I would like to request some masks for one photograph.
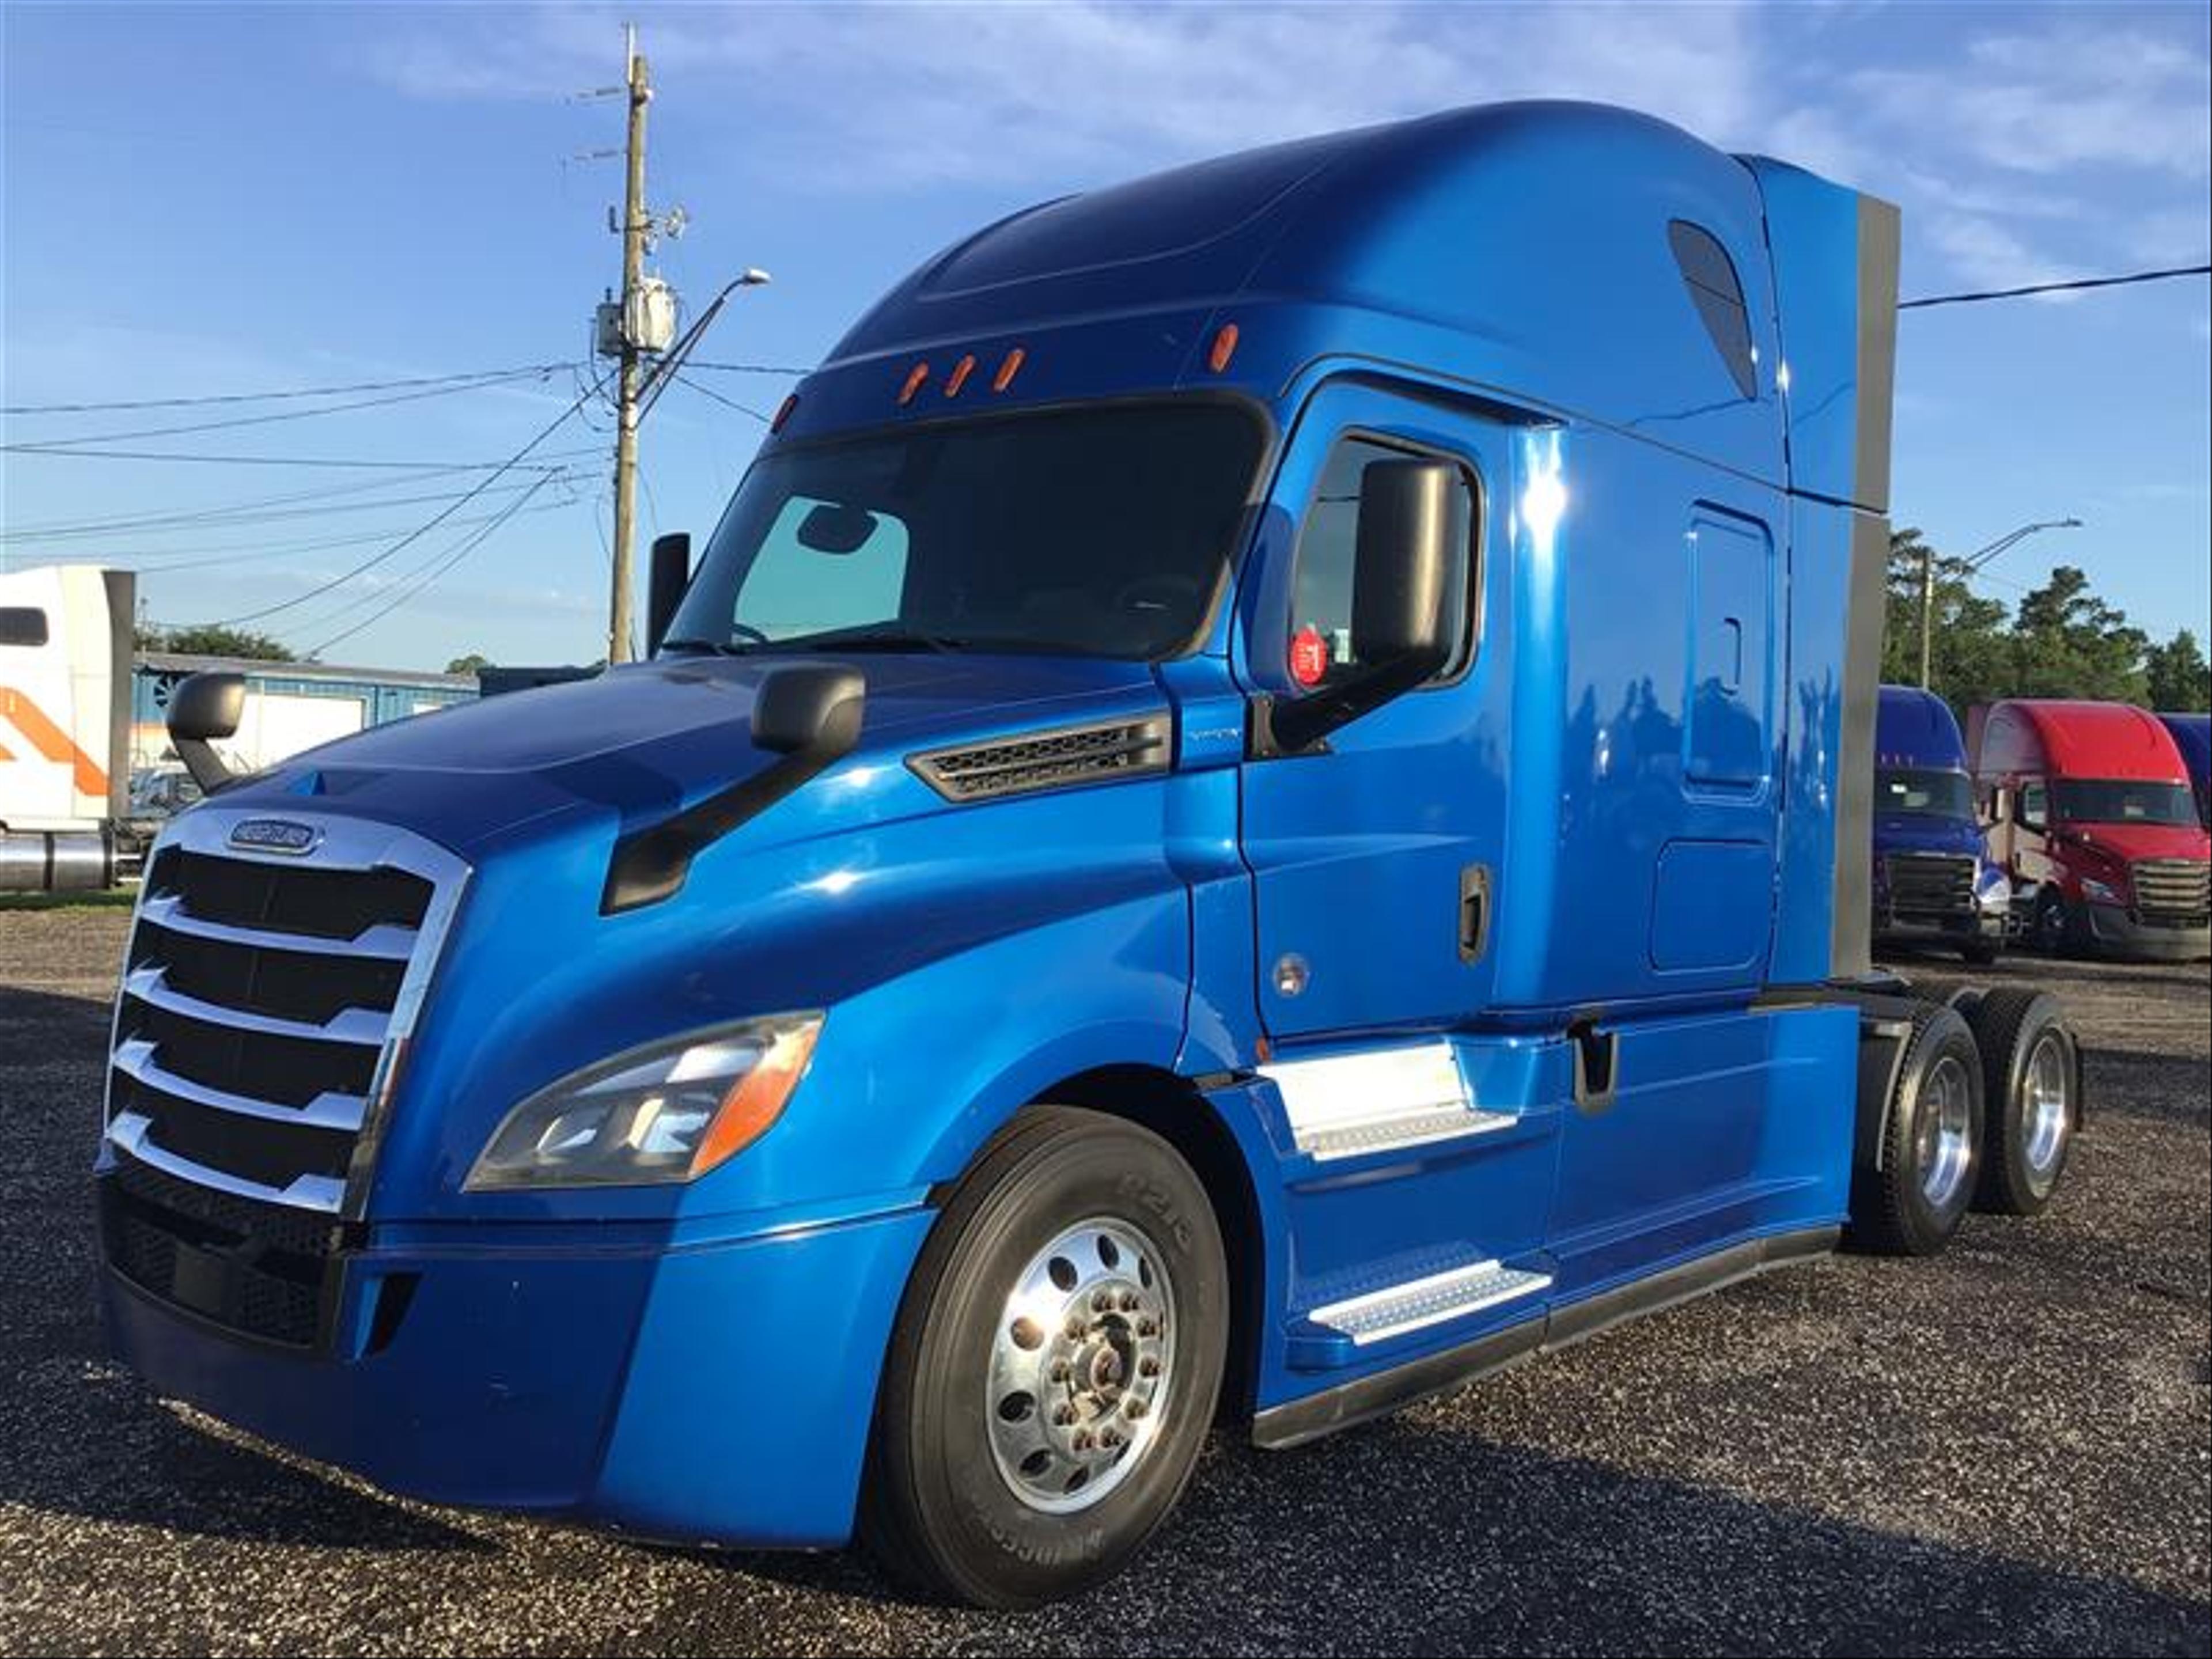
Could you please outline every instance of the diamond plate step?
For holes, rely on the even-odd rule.
[[[1400,1115],[1332,1124],[1300,1133],[1297,1141],[1299,1151],[1321,1162],[1407,1148],[1509,1128],[1520,1121],[1516,1115],[1455,1104],[1425,1109]]]
[[[1316,1309],[1305,1316],[1311,1323],[1340,1334],[1358,1347],[1397,1337],[1542,1291],[1552,1284],[1551,1275],[1508,1267],[1494,1260],[1449,1270]]]

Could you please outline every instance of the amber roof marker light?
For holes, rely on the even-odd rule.
[[[962,356],[949,377],[944,388],[943,395],[948,399],[956,397],[960,392],[975,367],[975,358],[972,353]]]
[[[798,406],[799,399],[799,392],[793,392],[787,394],[779,406],[770,422],[769,430],[772,435],[780,433],[787,424]]]
[[[1025,362],[1026,354],[1024,347],[1015,346],[1010,349],[1001,362],[993,377],[992,388],[994,392],[1003,393],[1010,387]]]
[[[1233,322],[1224,324],[1215,334],[1207,358],[1209,368],[1217,374],[1224,372],[1231,362],[1238,344],[1240,333],[1237,325]]]
[[[901,408],[909,404],[926,382],[931,371],[926,359],[915,363],[907,377],[898,395],[897,402]]]

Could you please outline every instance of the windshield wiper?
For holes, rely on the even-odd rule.
[[[659,648],[662,651],[693,652],[727,656],[744,655],[758,647],[751,641],[719,641],[689,637],[665,639]]]
[[[977,641],[965,637],[909,629],[872,625],[780,639],[775,644],[778,650],[813,651],[902,651],[922,650],[948,654],[973,647]]]

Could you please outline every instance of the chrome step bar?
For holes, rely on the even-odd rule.
[[[1306,1316],[1311,1322],[1349,1338],[1357,1347],[1395,1338],[1546,1290],[1553,1281],[1549,1274],[1511,1268],[1493,1259],[1459,1267],[1314,1309]]]
[[[1315,1130],[1298,1138],[1298,1149],[1318,1162],[1419,1147],[1509,1128],[1519,1121],[1514,1115],[1451,1106],[1395,1115],[1361,1120]]]

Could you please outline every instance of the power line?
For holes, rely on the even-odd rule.
[[[298,492],[202,510],[140,515],[102,521],[82,521],[0,531],[0,543],[73,541],[118,535],[155,535],[211,527],[269,524],[460,500],[470,491],[432,492],[331,504],[331,497],[359,495],[424,480],[430,477],[486,469],[469,465],[447,467],[313,491]],[[551,475],[572,472],[569,462],[592,451],[549,451],[545,465],[532,464],[513,470]],[[521,488],[520,483],[496,485],[491,494]]]
[[[540,444],[580,409],[588,398],[597,394],[607,378],[604,373],[593,385],[532,436],[499,466],[456,501],[377,554],[340,575],[319,585],[302,595],[210,624],[228,626],[258,620],[297,607],[385,562],[451,517],[459,507],[482,492],[504,473],[520,465]]]
[[[466,392],[507,386],[524,380],[544,378],[538,370],[526,371],[378,395],[319,406],[116,432],[72,434],[29,441],[15,447],[16,453],[58,451],[88,445],[104,445],[136,440],[283,422]]]
[[[695,361],[685,364],[690,368],[732,373],[767,374],[791,377],[804,377],[814,372],[811,368],[786,365]]]
[[[13,416],[105,412],[320,398],[475,380],[520,377],[556,371],[568,365],[560,362],[521,366],[514,368],[466,372],[450,374],[361,382],[337,386],[255,392],[200,395],[163,398],[0,406],[0,415]]]
[[[542,488],[550,480],[543,478],[482,528],[465,539],[441,562],[422,577],[412,589],[396,595],[390,603],[373,611],[369,616],[312,647],[307,654],[311,659],[317,658],[332,647],[357,634],[420,595],[519,513],[537,489]]]
[[[33,445],[0,444],[0,453],[48,459],[87,459],[340,469],[419,470],[437,468],[448,464],[428,460],[384,460],[339,458],[246,456],[107,449],[73,449],[44,448]],[[479,463],[453,469],[461,471],[505,470],[502,463]]]
[[[736,400],[689,378],[687,374],[679,372],[674,377],[678,382],[697,392],[766,425],[772,424],[772,417],[761,410]]]
[[[2000,289],[1964,292],[1922,297],[1899,302],[1898,309],[1904,310],[2001,300],[2067,291],[2075,291],[2136,284],[2184,277],[2212,275],[2212,263],[2188,266],[2146,270],[2120,275],[2060,280]]]

